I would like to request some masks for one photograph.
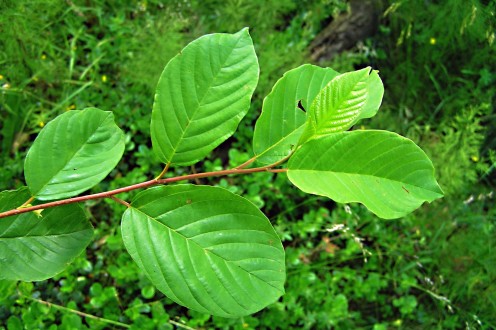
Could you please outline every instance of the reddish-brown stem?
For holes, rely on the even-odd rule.
[[[281,168],[282,171],[271,169],[276,166],[281,162],[278,163],[262,167],[245,169],[240,169],[236,168],[232,169],[217,171],[192,174],[169,178],[161,179],[155,179],[117,189],[105,192],[71,198],[37,205],[29,207],[20,208],[0,213],[0,218],[29,212],[42,209],[45,209],[62,205],[69,204],[91,200],[105,198],[110,198],[114,195],[138,189],[147,188],[155,185],[164,184],[187,180],[193,180],[201,178],[209,177],[230,175],[245,174],[260,172],[273,172],[278,173],[286,170]]]
[[[90,195],[80,196],[58,201],[50,202],[29,207],[25,207],[12,210],[0,213],[0,218],[9,216],[47,208],[54,207],[62,205],[75,203],[84,201],[105,198],[107,198],[120,193],[131,191],[137,189],[149,187],[158,184],[157,180],[150,180],[141,183],[105,192]]]
[[[282,173],[287,172],[287,169],[285,168],[281,169],[269,169],[268,171],[272,173]]]

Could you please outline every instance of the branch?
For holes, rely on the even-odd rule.
[[[46,203],[28,207],[23,207],[0,213],[0,218],[6,217],[43,209],[55,207],[63,205],[92,200],[106,198],[110,198],[114,195],[138,189],[146,188],[161,184],[166,184],[180,181],[191,180],[208,177],[245,174],[260,172],[279,172],[286,171],[286,169],[273,170],[272,168],[280,164],[281,162],[262,167],[245,169],[237,168],[225,170],[192,174],[169,178],[163,179],[155,179],[117,189],[105,192],[75,197],[67,199],[56,201]]]

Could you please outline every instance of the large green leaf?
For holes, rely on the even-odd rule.
[[[320,195],[326,196],[340,203],[357,202],[363,203],[366,207],[380,217],[388,219],[401,217],[417,208],[425,201],[431,202],[435,199],[442,197],[442,192],[435,179],[433,166],[430,160],[420,148],[411,141],[394,133],[383,131],[353,131],[337,133],[311,140],[301,146],[290,159],[288,166],[288,176],[291,182],[305,192]]]
[[[114,118],[112,113],[93,108],[69,111],[57,117],[45,126],[36,139],[27,154],[24,167],[26,181],[32,195],[41,200],[50,200],[71,197],[91,188],[105,178],[110,171],[117,165],[124,151],[124,134],[114,122]]]
[[[264,100],[261,114],[256,123],[255,128],[253,142],[253,148],[258,161],[265,164],[271,164],[281,160],[290,154],[292,147],[296,145],[302,132],[306,119],[306,113],[298,108],[298,102],[301,101],[303,108],[307,110],[315,97],[326,84],[339,74],[335,71],[329,68],[323,68],[309,64],[305,64],[295,69],[288,71],[284,75],[274,86],[272,90]]]
[[[259,67],[253,44],[247,29],[244,29],[235,34],[213,34],[204,36],[192,42],[184,48],[182,52],[171,60],[164,69],[158,84],[152,113],[151,130],[153,149],[161,161],[178,165],[187,165],[192,164],[205,157],[217,146],[233,134],[239,123],[250,107],[250,100],[258,81]]]
[[[133,258],[157,288],[177,303],[198,311],[226,317],[234,317],[251,314],[276,301],[284,292],[285,269],[284,252],[281,242],[268,220],[260,210],[247,200],[222,188],[207,186],[179,185],[152,188],[138,194],[129,209],[124,213],[122,223],[122,233],[125,246]]]
[[[44,210],[38,215],[33,212],[25,213],[0,219],[0,279],[30,281],[44,280],[54,276],[61,271],[77,256],[82,252],[91,241],[93,234],[93,229],[81,206],[74,204],[70,204]],[[5,191],[0,193],[0,212],[11,210],[25,202],[30,196],[27,187],[14,191]]]
[[[381,104],[384,91],[383,84],[376,71],[371,72],[371,68],[369,67],[356,71],[342,74],[337,77],[321,90],[312,103],[308,112],[307,124],[301,138],[301,144],[311,138],[347,130],[353,126],[358,120],[372,117],[376,114]]]

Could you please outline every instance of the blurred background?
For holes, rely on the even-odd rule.
[[[121,187],[155,177],[163,168],[151,150],[149,124],[155,86],[166,63],[189,42],[209,32],[235,32],[248,25],[259,58],[261,73],[251,110],[240,125],[238,132],[194,168],[176,168],[174,175],[200,171],[212,171],[241,164],[252,156],[251,142],[255,120],[260,113],[262,101],[284,72],[307,62],[344,72],[370,66],[379,71],[386,88],[383,104],[376,118],[359,123],[366,128],[389,129],[416,141],[432,159],[446,198],[427,205],[405,218],[392,221],[380,220],[359,204],[344,205],[298,192],[282,174],[261,173],[254,175],[200,180],[204,183],[222,186],[251,200],[269,217],[286,247],[288,276],[285,296],[259,313],[239,319],[225,319],[187,310],[162,296],[139,270],[123,247],[119,226],[123,206],[103,199],[86,204],[95,228],[94,242],[62,273],[50,280],[32,283],[0,282],[0,329],[292,329],[496,329],[496,213],[494,192],[496,181],[496,131],[495,0],[421,0],[401,1],[379,0],[201,0],[164,1],[45,0],[0,0],[0,190],[23,187],[23,160],[33,140],[46,123],[65,111],[93,106],[113,112],[126,135],[126,154],[107,180],[93,189],[92,193]],[[118,196],[130,200],[132,193]]]

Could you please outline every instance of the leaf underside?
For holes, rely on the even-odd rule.
[[[276,301],[284,292],[285,269],[284,252],[281,242],[265,215],[247,200],[222,188],[207,186],[179,185],[151,188],[137,195],[129,209],[124,213],[122,223],[122,234],[125,245],[130,254],[156,287],[174,301],[191,309],[224,317],[237,317],[253,313]]]
[[[0,219],[0,279],[12,280],[33,281],[45,280],[54,276],[60,272],[77,256],[83,251],[90,242],[93,236],[93,229],[82,208],[77,204],[71,204],[48,209],[41,212],[41,218],[31,212]],[[11,210],[25,202],[30,196],[28,189],[22,188],[15,191],[5,191],[0,194],[0,212]]]
[[[290,181],[302,190],[308,193],[326,196],[340,203],[360,202],[379,217],[388,219],[401,217],[411,212],[426,201],[430,202],[442,196],[442,192],[434,177],[434,169],[432,163],[422,150],[411,141],[394,133],[383,131],[375,131],[361,131],[341,132],[310,140],[302,146],[291,158],[288,165],[288,177]]]
[[[297,107],[300,100],[304,109],[308,110],[315,97],[324,86],[335,77],[339,75],[337,72],[329,68],[323,68],[309,64],[305,64],[295,69],[288,71],[284,75],[274,86],[272,90],[264,100],[261,114],[256,123],[253,140],[253,146],[254,152],[257,157],[257,161],[263,164],[271,164],[281,160],[286,157],[297,143],[303,130],[306,119],[306,113]]]
[[[45,126],[36,139],[27,154],[24,167],[26,182],[32,195],[40,200],[50,200],[71,197],[91,188],[104,179],[120,160],[124,151],[124,133],[114,124],[114,118],[112,113],[93,108],[69,111],[57,117]]]
[[[205,157],[216,147],[234,133],[239,123],[249,109],[251,97],[257,84],[259,72],[258,62],[252,41],[247,29],[244,29],[235,34],[213,34],[204,36],[192,42],[167,64],[160,78],[157,88],[152,112],[151,131],[153,149],[162,162],[177,165],[190,165]]]

